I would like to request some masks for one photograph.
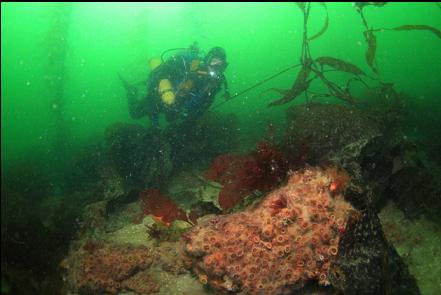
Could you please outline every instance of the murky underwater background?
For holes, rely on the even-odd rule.
[[[246,212],[248,204],[256,204],[277,187],[284,186],[291,171],[315,171],[313,167],[335,166],[346,171],[352,180],[344,197],[362,214],[378,215],[387,241],[398,252],[397,265],[410,271],[420,290],[397,291],[391,284],[408,286],[398,279],[381,278],[381,288],[373,290],[355,284],[348,274],[345,281],[331,277],[336,268],[331,265],[328,278],[287,284],[308,294],[319,291],[325,294],[378,294],[380,289],[386,294],[438,294],[441,289],[440,209],[441,205],[441,100],[441,6],[437,3],[373,3],[364,7],[351,3],[302,4],[286,3],[1,3],[1,73],[2,257],[2,294],[86,294],[90,292],[132,294],[208,294],[226,291],[259,294],[245,288],[247,280],[233,279],[230,287],[215,285],[218,276],[198,264],[199,255],[193,256],[187,243],[187,264],[179,265],[183,231],[197,241],[198,234],[185,217],[169,226],[157,221],[177,208],[200,217],[216,214]],[[159,138],[152,134],[148,117],[134,120],[129,115],[125,90],[118,78],[118,72],[132,83],[144,80],[150,72],[148,62],[168,49],[189,46],[196,41],[205,53],[214,46],[224,47],[229,65],[225,73],[233,99],[226,102],[219,94],[208,113],[198,121],[174,128],[161,117],[162,134]],[[137,277],[112,279],[84,271],[91,256],[100,258],[103,253],[125,259],[147,259],[135,267],[142,270]],[[279,105],[267,106],[284,95],[279,89],[300,90],[294,83],[301,68],[292,69],[240,95],[235,95],[299,62],[301,57],[316,59],[315,69],[327,68],[326,79],[314,78],[306,90]],[[307,27],[309,36],[323,32],[308,42],[310,56],[302,52],[305,11],[309,13]],[[351,98],[329,85],[350,86]],[[345,262],[339,258],[335,262],[345,274]],[[234,175],[231,179],[222,174],[222,170]],[[273,295],[281,290],[271,285]],[[156,203],[163,213],[155,214]],[[197,221],[203,232],[205,223]],[[365,283],[373,278],[366,274]]]

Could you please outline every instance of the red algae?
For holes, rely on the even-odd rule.
[[[169,226],[172,221],[177,220],[181,220],[190,222],[188,218],[186,213],[176,205],[173,201],[160,191],[157,189],[148,189],[140,193],[140,197],[142,202],[143,210],[145,215],[151,214],[157,222],[167,226]]]
[[[218,201],[220,206],[224,209],[231,209],[251,193],[255,190],[268,191],[278,185],[285,176],[287,172],[287,161],[277,147],[267,142],[259,142],[255,152],[245,155],[222,155],[216,158],[207,171],[204,172],[204,177],[209,180],[218,182],[224,185],[219,195]]]

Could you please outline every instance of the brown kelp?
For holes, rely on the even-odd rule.
[[[391,30],[398,31],[404,31],[419,30],[423,30],[431,32],[436,36],[441,39],[441,31],[431,26],[425,25],[403,25],[398,27],[392,28],[381,28],[373,30],[369,30],[372,32],[379,32]]]
[[[364,15],[363,10],[365,7],[372,6],[380,7],[384,6],[388,2],[357,2],[355,6],[362,19],[362,22],[365,28],[364,36],[368,47],[365,55],[367,63],[374,73],[378,75],[378,69],[375,61],[377,46],[377,41],[376,37],[374,33],[388,31],[428,31],[432,33],[436,36],[441,39],[441,31],[438,29],[428,25],[421,24],[403,25],[393,28],[380,28],[374,29],[370,27]],[[439,4],[437,1],[436,3],[438,6]]]
[[[326,2],[318,2],[318,4],[319,4],[324,8],[326,15],[325,21],[323,26],[322,26],[321,30],[311,37],[309,37],[309,41],[313,40],[319,37],[325,33],[329,25],[329,17],[326,4],[324,3]]]
[[[323,56],[316,59],[315,61],[321,65],[322,67],[325,66],[329,66],[333,68],[338,71],[341,71],[349,73],[356,75],[365,75],[365,74],[360,68],[355,65],[337,58],[327,56]]]
[[[311,71],[311,67],[312,61],[310,60],[304,60],[306,61],[302,64],[302,68],[298,74],[296,79],[291,89],[287,90],[283,90],[275,88],[269,90],[274,90],[284,95],[282,98],[272,102],[269,106],[275,105],[279,105],[284,104],[290,101],[308,89],[310,82],[308,78]]]
[[[319,31],[310,37],[308,31],[308,22],[311,11],[311,7],[315,3],[307,2],[296,2],[303,15],[303,33],[302,48],[299,67],[301,67],[290,89],[269,88],[261,93],[262,94],[272,91],[282,94],[282,97],[271,102],[269,106],[286,104],[302,94],[305,94],[306,98],[315,97],[334,97],[352,105],[356,101],[351,92],[351,85],[354,81],[361,84],[367,88],[371,88],[365,80],[366,78],[378,85],[390,85],[380,80],[378,67],[376,62],[377,44],[377,40],[376,33],[386,31],[426,31],[430,32],[441,39],[441,30],[428,25],[404,25],[393,28],[381,28],[375,29],[370,27],[363,13],[364,8],[371,6],[381,7],[387,4],[387,2],[356,2],[354,5],[361,17],[365,29],[363,33],[366,41],[367,47],[365,54],[366,62],[376,77],[371,77],[357,66],[347,61],[337,58],[329,56],[322,56],[317,58],[313,58],[310,53],[309,42],[314,40],[323,35],[327,30],[329,23],[329,17],[326,4],[323,2],[316,2],[325,9],[326,16],[323,25]],[[346,81],[340,85],[330,79],[326,74],[330,72],[340,72],[349,75]],[[317,93],[310,90],[310,86],[314,80],[320,81],[328,89],[327,93]]]
[[[289,102],[304,93],[307,97],[312,96],[328,97],[332,96],[352,104],[354,100],[349,89],[351,82],[355,80],[361,81],[360,76],[366,75],[362,70],[355,65],[351,63],[334,57],[324,56],[314,59],[311,55],[309,46],[309,42],[314,40],[323,35],[327,29],[329,24],[329,20],[326,3],[322,2],[317,3],[324,8],[326,15],[324,23],[321,29],[315,34],[309,37],[308,30],[308,22],[312,4],[308,2],[298,2],[297,5],[303,13],[303,34],[302,51],[300,61],[301,68],[291,88],[287,90],[272,88],[262,92],[274,91],[283,95],[280,99],[274,100],[268,106],[281,105]],[[342,87],[326,77],[326,73],[332,71],[343,72],[352,76]],[[325,85],[329,92],[321,94],[313,92],[309,90],[311,83],[315,80],[319,80]]]

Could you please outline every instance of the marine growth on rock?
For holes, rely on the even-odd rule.
[[[286,185],[272,192],[258,204],[248,208],[243,212],[220,216],[207,217],[190,231],[184,234],[182,242],[185,264],[198,275],[200,283],[207,284],[218,293],[239,292],[246,294],[279,294],[300,288],[312,279],[322,286],[330,284],[328,277],[330,266],[338,252],[339,239],[345,231],[349,216],[357,211],[341,195],[348,179],[335,169],[306,168],[304,171],[296,172],[291,175]]]

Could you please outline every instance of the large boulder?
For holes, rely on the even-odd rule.
[[[108,127],[105,134],[105,152],[110,163],[124,178],[132,181],[142,187],[149,187],[162,186],[170,176],[173,170],[173,163],[171,157],[171,148],[168,140],[162,137],[158,130],[147,129],[137,124],[116,123]]]
[[[288,123],[282,143],[285,150],[297,150],[299,146],[306,145],[307,151],[307,161],[316,163],[344,157],[349,157],[354,158],[358,156],[362,148],[373,138],[381,134],[376,124],[360,111],[355,108],[342,105],[318,104],[309,104],[307,105],[293,106],[287,110],[287,119]]]

